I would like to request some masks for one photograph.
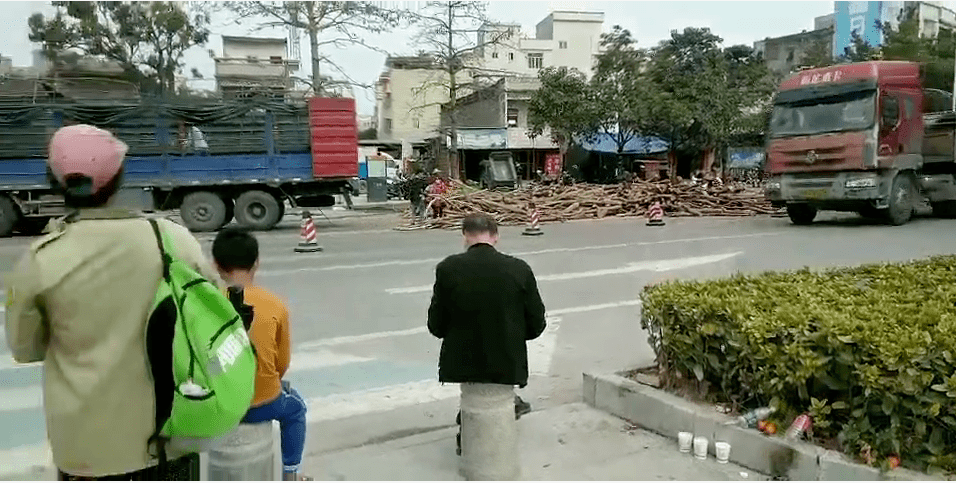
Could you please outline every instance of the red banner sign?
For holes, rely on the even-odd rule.
[[[545,174],[548,176],[559,176],[562,171],[562,167],[561,156],[558,152],[554,154],[546,154]]]

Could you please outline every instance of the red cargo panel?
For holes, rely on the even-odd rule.
[[[309,115],[311,142],[311,150],[313,162],[313,176],[317,178],[358,177],[358,137],[355,100],[347,98],[309,98]]]

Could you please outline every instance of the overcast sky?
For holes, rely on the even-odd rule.
[[[643,2],[587,1],[572,2],[538,1],[491,1],[488,10],[489,17],[499,21],[520,23],[525,33],[534,36],[534,26],[554,9],[605,12],[605,31],[617,24],[629,29],[642,47],[652,46],[669,37],[670,31],[690,26],[707,27],[724,39],[725,45],[742,44],[752,45],[754,41],[813,29],[813,17],[833,13],[833,1],[725,1],[703,2],[668,1]],[[0,48],[0,55],[12,57],[15,66],[29,66],[32,62],[31,51],[38,47],[28,40],[27,18],[34,12],[53,13],[49,2],[4,1],[0,7],[3,11]],[[214,64],[208,53],[209,48],[221,55],[221,35],[287,36],[285,32],[253,32],[255,25],[250,22],[238,25],[224,18],[215,18],[211,27],[213,34],[207,46],[192,49],[186,56],[186,73],[195,66],[208,80],[190,81],[194,88],[214,89]],[[383,69],[385,54],[358,47],[350,47],[326,53],[358,81],[372,84]],[[410,42],[413,32],[393,32],[388,34],[369,36],[367,42],[396,55],[412,55],[418,49]],[[356,89],[356,96],[361,114],[372,114],[374,107],[374,92]],[[306,72],[310,70],[307,38],[303,38],[301,43],[302,63]],[[391,2],[411,9],[425,2]]]

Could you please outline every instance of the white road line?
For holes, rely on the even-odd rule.
[[[298,344],[295,350],[311,350],[316,348],[366,342],[381,339],[419,335],[428,333],[427,326],[423,325],[409,329],[371,333],[351,336],[344,336],[320,339]],[[637,300],[626,300],[610,303],[566,308],[548,311],[545,316],[550,319],[565,315],[630,306],[638,306],[642,303]]]
[[[23,477],[23,473],[32,473],[37,466],[44,468],[44,474],[38,475],[40,480],[51,478],[56,478],[55,470],[52,470],[52,455],[50,447],[46,441],[42,443],[34,445],[23,446],[7,450],[0,451],[0,480],[5,480],[17,476]]]
[[[556,248],[521,252],[507,253],[513,256],[519,257],[561,253],[568,253],[636,247],[721,240],[774,236],[784,232],[765,232],[753,234],[689,238],[664,240],[649,242],[640,242],[578,247]],[[317,272],[343,270],[353,270],[386,267],[391,266],[402,266],[437,263],[445,258],[426,258],[422,259],[402,260],[391,260],[379,262],[310,267],[303,267],[291,269],[269,270],[261,270],[257,276],[274,277],[306,272]],[[284,256],[271,258],[267,256],[262,259],[262,265],[268,266],[269,262],[292,261],[308,260],[308,257],[288,257]]]
[[[457,398],[461,392],[457,384],[441,385],[435,378],[369,390],[307,399],[308,408],[316,408],[307,412],[307,419],[310,423],[333,420],[373,413],[378,413],[421,404]],[[557,332],[561,322],[561,318],[553,318],[544,334],[528,344],[529,370],[532,375],[542,376],[549,374],[557,337]]]
[[[645,261],[632,263],[620,268],[563,273],[539,276],[535,277],[538,282],[567,280],[633,273],[640,271],[653,271],[658,272],[682,269],[717,262],[738,256],[744,252],[730,253],[706,256],[654,261]],[[411,287],[389,288],[384,291],[390,295],[404,294],[410,294],[428,292],[432,290],[433,285],[424,285]]]

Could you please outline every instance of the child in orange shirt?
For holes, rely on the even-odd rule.
[[[274,420],[279,421],[281,430],[281,448],[284,472],[283,479],[287,481],[310,480],[298,474],[303,454],[306,426],[306,405],[301,396],[285,381],[281,381],[290,364],[290,344],[288,310],[280,299],[266,289],[255,285],[254,278],[259,265],[258,242],[253,235],[241,229],[228,228],[219,232],[213,244],[212,250],[214,261],[221,276],[228,285],[241,287],[244,291],[245,303],[253,307],[253,321],[249,330],[249,338],[257,352],[257,371],[255,381],[255,394],[252,406],[243,419],[244,423],[259,423]]]

